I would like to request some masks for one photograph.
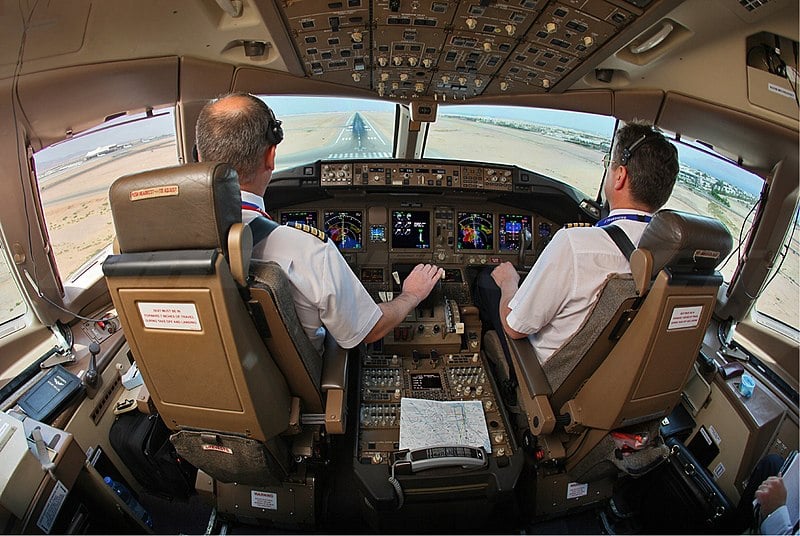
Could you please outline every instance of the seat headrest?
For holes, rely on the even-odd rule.
[[[637,248],[649,251],[653,262],[650,276],[654,277],[662,268],[669,267],[675,271],[712,272],[721,261],[725,259],[731,250],[733,241],[731,235],[722,223],[713,218],[671,210],[661,210],[654,215],[652,221],[646,226]]]
[[[210,249],[226,250],[228,232],[232,224],[241,222],[241,195],[236,171],[229,164],[210,162],[201,162],[154,170],[128,175],[117,179],[112,185],[109,193],[111,210],[121,253],[167,250]]]

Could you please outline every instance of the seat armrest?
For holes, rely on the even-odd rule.
[[[511,339],[507,338],[517,374],[520,381],[524,381],[528,389],[532,395],[543,395],[548,396],[552,394],[552,390],[543,369],[533,348],[527,339]]]
[[[347,384],[348,350],[341,348],[331,336],[326,336],[323,351],[323,366],[321,382],[321,389],[325,396],[325,428],[328,434],[344,434],[346,427],[346,401],[347,395],[346,390]]]
[[[346,389],[348,361],[348,350],[341,348],[335,340],[330,336],[326,336],[324,344],[323,355],[323,366],[321,380],[321,389],[323,393],[331,389]]]
[[[514,367],[518,380],[521,397],[519,401],[526,413],[531,433],[538,436],[552,433],[555,427],[556,419],[549,400],[552,390],[533,348],[526,339],[515,340],[507,338],[509,349]]]

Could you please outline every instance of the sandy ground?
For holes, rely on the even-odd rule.
[[[65,278],[112,241],[114,232],[107,196],[108,187],[116,178],[135,171],[177,164],[174,143],[155,140],[147,144],[94,159],[68,171],[50,177],[42,184],[42,196],[51,239],[61,274]],[[602,153],[534,133],[443,117],[430,131],[428,137],[429,152],[464,160],[484,160],[518,165],[570,183],[593,199],[596,195],[602,174]],[[309,114],[283,118],[286,139],[279,147],[277,162],[279,169],[281,157],[333,143],[353,112],[337,114]],[[800,286],[799,237],[796,236],[782,270],[765,292],[759,304],[762,311],[797,326],[800,315]],[[667,206],[681,210],[710,214],[722,220],[737,241],[741,224],[750,207],[735,203],[730,209],[723,209],[702,195],[679,186]],[[366,111],[363,115],[387,140],[392,138],[394,120],[392,114]],[[0,266],[0,320],[20,301],[15,292],[3,292],[9,276],[4,266]],[[734,259],[722,269],[728,280],[736,267]]]

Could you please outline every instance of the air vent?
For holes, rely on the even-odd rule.
[[[747,11],[751,12],[761,7],[769,2],[771,0],[739,0],[739,4],[744,7]]]

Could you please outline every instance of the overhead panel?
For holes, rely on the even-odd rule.
[[[425,98],[450,101],[468,99],[474,96],[509,93],[546,93],[563,78],[592,57],[598,49],[645,12],[633,2],[626,0],[348,0],[330,2],[311,0],[293,1],[285,0],[280,5],[308,77],[318,80],[366,88],[382,97],[397,99]]]
[[[370,32],[369,0],[348,0],[333,2],[308,0],[297,2],[285,2],[284,12],[307,75],[326,81],[371,89],[371,70],[369,45],[371,41]]]

